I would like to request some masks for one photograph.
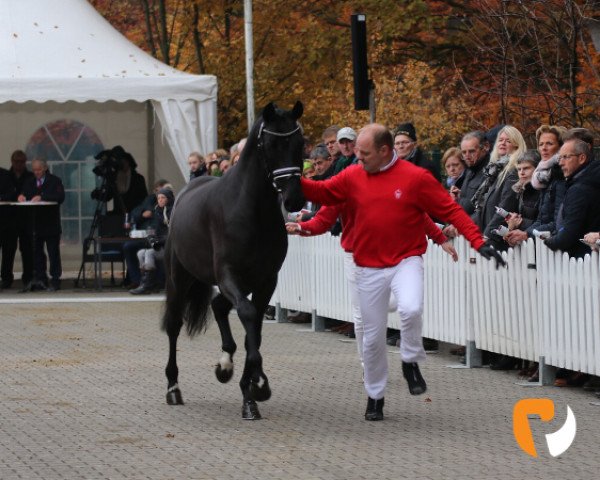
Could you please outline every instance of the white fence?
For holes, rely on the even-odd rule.
[[[460,258],[457,263],[431,241],[425,259],[425,287],[424,336],[446,342],[463,345],[473,342],[477,348],[534,361],[544,357],[546,364],[600,375],[600,263],[597,251],[583,259],[569,259],[568,255],[553,252],[540,243],[536,245],[531,239],[518,248],[509,250],[505,255],[509,268],[496,270],[493,262],[485,260],[472,250],[464,239],[460,238],[454,242]],[[288,255],[279,276],[279,282],[271,303],[279,303],[282,308],[315,313],[319,316],[352,322],[350,299],[344,274],[343,254],[338,237],[324,236],[307,238],[290,236]],[[398,328],[398,314],[390,313],[388,320],[389,327]]]

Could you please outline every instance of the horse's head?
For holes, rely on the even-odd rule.
[[[284,207],[291,212],[299,211],[305,202],[300,183],[302,173],[304,142],[302,130],[298,122],[303,112],[303,105],[298,100],[291,111],[282,110],[270,102],[262,111],[262,122],[258,135],[270,179],[277,190],[281,192],[283,199]]]

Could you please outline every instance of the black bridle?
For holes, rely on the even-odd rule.
[[[280,168],[270,171],[267,165],[268,177],[277,192],[281,192],[281,187],[276,183],[280,180],[287,179],[291,177],[301,177],[302,170],[298,167],[286,167]],[[262,122],[259,129],[258,136],[258,146],[261,150],[263,146],[262,139],[262,134],[264,133],[279,137],[288,137],[302,130],[300,124],[297,123],[297,127],[292,131],[284,133],[271,131],[264,128],[264,122]]]

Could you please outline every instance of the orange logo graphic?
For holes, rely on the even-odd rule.
[[[520,448],[532,457],[538,457],[534,443],[528,416],[531,415],[538,415],[543,422],[548,422],[554,418],[554,404],[552,400],[543,398],[529,398],[518,401],[515,405],[513,412],[513,430],[514,436]],[[573,413],[569,406],[567,406],[567,418],[564,424],[558,431],[545,435],[548,448],[550,454],[555,457],[565,452],[571,445],[574,439],[576,432],[576,421]]]

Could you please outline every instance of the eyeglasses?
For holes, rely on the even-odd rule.
[[[565,161],[569,159],[571,157],[576,157],[582,154],[566,154],[558,157],[559,161]]]
[[[398,142],[395,142],[394,145],[397,146],[407,146],[412,144],[415,142],[407,141],[402,141]]]

